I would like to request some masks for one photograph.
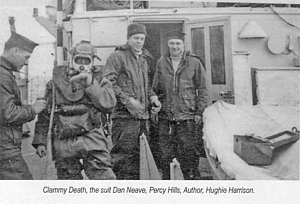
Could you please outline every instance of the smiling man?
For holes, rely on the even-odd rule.
[[[185,51],[184,44],[184,33],[177,30],[167,32],[166,34],[169,51],[158,60],[153,82],[153,89],[162,103],[162,108],[158,114],[159,134],[159,145],[162,152],[163,179],[170,179],[170,164],[175,157],[181,165],[182,172],[185,179],[194,179],[198,176],[197,168],[199,164],[199,158],[201,150],[198,145],[202,139],[198,131],[202,121],[202,114],[207,104],[207,93],[204,67],[199,58],[188,51]]]
[[[46,106],[46,101],[42,100],[37,100],[32,106],[22,104],[20,92],[14,76],[12,72],[19,72],[24,65],[28,65],[28,61],[34,49],[38,44],[14,32],[12,32],[11,36],[5,44],[4,51],[0,60],[0,139],[0,180],[28,180],[33,178],[21,154],[21,147],[22,125],[33,120],[37,114],[41,112]]]
[[[149,52],[145,49],[143,47],[147,33],[144,25],[135,23],[128,26],[127,35],[127,43],[124,45],[119,47],[108,57],[106,66],[105,67],[104,76],[112,82],[117,100],[117,105],[112,115],[113,122],[112,131],[112,136],[113,146],[111,154],[114,165],[113,169],[118,179],[127,180],[139,180],[139,155],[140,151],[139,144],[139,136],[143,133],[148,137],[149,126],[148,121],[149,117],[148,108],[152,106],[151,112],[156,113],[160,110],[161,105],[156,96],[149,85],[148,79],[149,61],[153,59]]]

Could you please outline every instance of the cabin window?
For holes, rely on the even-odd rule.
[[[211,68],[211,72],[212,84],[226,84],[225,67],[224,46],[224,34],[223,25],[218,25],[220,26],[209,26],[210,48]]]
[[[185,44],[188,50],[190,50],[200,58],[205,67],[206,73],[206,84],[209,91],[209,104],[212,104],[214,101],[221,100],[225,101],[229,103],[233,103],[233,99],[230,94],[224,97],[225,96],[219,93],[233,93],[232,78],[231,53],[231,48],[230,17],[223,16],[225,17],[220,17],[204,18],[193,20],[187,20],[184,25],[184,27],[186,34],[186,39]]]
[[[194,28],[191,30],[192,42],[192,52],[198,56],[199,56],[204,66],[205,66],[205,49],[204,32],[204,27],[200,27],[198,28]]]

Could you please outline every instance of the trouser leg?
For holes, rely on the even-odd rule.
[[[159,124],[160,123],[151,121],[150,124],[149,139],[150,137],[149,144],[149,145],[153,155],[153,157],[158,168],[161,169],[162,169],[161,158],[162,153],[159,146]]]
[[[55,167],[57,170],[57,180],[82,180],[83,178],[81,171],[83,170],[83,166],[80,162],[80,157],[76,155],[77,156],[74,156],[66,158],[57,158],[55,161]]]
[[[118,118],[113,120],[112,136],[113,146],[111,153],[113,164],[113,170],[116,175],[117,179],[122,180],[139,180],[140,176],[140,154],[139,137],[142,132],[146,132],[147,128],[147,124],[141,126],[142,123],[141,120],[131,119],[122,119]],[[145,135],[148,136],[147,132]]]
[[[197,150],[199,154],[200,157],[206,158],[205,150],[204,148],[203,133],[203,123],[199,124],[201,125],[196,125],[196,130],[195,134],[197,137]]]
[[[111,163],[109,162],[111,161],[110,156],[108,153],[101,151],[92,151],[87,153],[83,158],[84,169],[87,176],[90,180],[113,180],[117,179],[111,167]]]
[[[7,159],[1,160],[0,161],[0,180],[32,180],[33,178],[25,161],[21,154]]]
[[[74,138],[70,138],[59,140],[57,138],[54,142],[55,151],[58,158],[61,158],[61,160],[67,160],[70,158],[77,157],[84,160],[84,166],[81,165],[81,171],[85,166],[86,174],[90,179],[114,179],[114,176],[110,169],[111,165],[111,158],[109,154],[108,147],[108,141],[104,134],[103,130],[100,128],[94,129],[85,135]],[[100,170],[101,168],[101,172],[105,172],[104,170],[107,170],[107,172],[110,172],[109,175],[104,176],[104,173],[100,177],[99,174]],[[63,176],[64,174],[64,168],[60,171]],[[94,175],[95,172],[98,175]]]
[[[172,129],[174,128],[172,124],[167,120],[161,120],[159,123],[159,147],[162,153],[161,158],[161,164],[163,176],[162,177],[163,180],[170,180],[170,162],[171,164],[173,157],[174,159],[174,153],[175,143],[176,141],[174,139],[173,130]]]
[[[176,134],[179,140],[178,142],[178,146],[177,157],[180,164],[183,175],[186,180],[188,179],[192,179],[192,177],[194,177],[198,170],[199,161],[199,157],[197,149],[197,137],[199,137],[195,134],[195,130],[196,126],[194,121],[192,120],[189,120],[181,122],[176,126]]]

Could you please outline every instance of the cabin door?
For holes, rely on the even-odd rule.
[[[195,54],[199,56],[204,65],[206,69],[206,78],[207,86],[209,94],[209,105],[213,103],[218,100],[222,100],[229,103],[234,103],[233,92],[233,78],[232,73],[230,29],[230,17],[222,17],[220,18],[213,18],[197,20],[189,20],[184,23],[184,30],[186,34],[186,45],[187,50],[191,50]]]

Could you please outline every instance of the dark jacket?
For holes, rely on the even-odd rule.
[[[202,64],[199,58],[189,52],[184,52],[182,59],[175,75],[171,61],[169,51],[158,60],[153,82],[153,89],[158,96],[158,98],[162,104],[162,108],[159,113],[159,118],[162,118],[172,120],[181,120],[194,119],[194,115],[201,115],[207,105],[207,98],[208,98],[206,86],[204,66]]]
[[[129,45],[126,44],[120,47],[108,57],[107,62],[105,66],[104,76],[112,82],[114,90],[116,95],[117,101],[117,105],[114,113],[113,114],[113,118],[133,118],[125,106],[124,102],[128,97],[132,97],[140,102],[144,108],[144,112],[137,118],[144,119],[149,119],[148,107],[149,109],[149,101],[150,97],[155,95],[149,83],[148,73],[149,69],[149,65],[148,60],[153,60],[153,59],[149,52],[145,49],[143,49],[143,53],[138,60],[132,52]]]
[[[35,110],[31,106],[27,105],[23,105],[21,100],[20,91],[16,82],[15,77],[11,71],[16,70],[12,64],[8,60],[1,56],[0,63],[1,67],[0,68],[0,160],[12,157],[21,154],[22,125],[33,120],[35,118],[36,114]]]

